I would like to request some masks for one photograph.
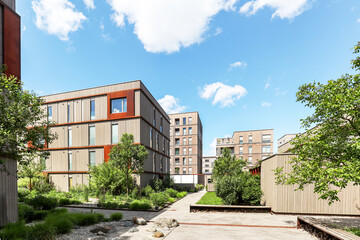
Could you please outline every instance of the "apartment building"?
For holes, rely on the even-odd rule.
[[[202,173],[205,174],[212,174],[212,170],[213,170],[214,163],[217,158],[216,156],[204,156],[202,160]]]
[[[279,138],[278,141],[278,153],[282,153],[286,152],[292,147],[291,143],[290,143],[292,139],[296,137],[299,134],[286,134]]]
[[[236,157],[244,159],[247,163],[249,167],[254,166],[259,160],[264,159],[268,157],[273,154],[273,129],[265,129],[261,130],[238,131],[234,132],[232,137],[224,138],[217,138],[216,152],[216,156],[220,156],[223,149],[228,147],[231,151]]]
[[[171,123],[170,128],[170,158],[171,156],[170,173],[177,175],[196,174],[202,174],[202,152],[203,148],[202,143],[203,130],[201,120],[198,112],[189,112],[187,113],[169,114]]]
[[[88,183],[88,174],[89,166],[100,164],[108,160],[111,146],[117,144],[124,133],[128,133],[134,135],[135,144],[143,144],[147,149],[149,154],[143,165],[144,171],[137,179],[137,183],[141,186],[145,186],[151,178],[156,176],[160,177],[169,173],[170,123],[170,118],[140,80],[123,83],[45,96],[43,98],[45,102],[42,107],[47,111],[49,120],[55,121],[55,125],[51,127],[51,132],[56,133],[59,138],[46,146],[51,155],[46,161],[46,173],[59,189],[66,191],[71,187]]]

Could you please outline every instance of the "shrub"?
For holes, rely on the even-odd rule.
[[[20,188],[18,190],[18,201],[20,202],[24,202],[27,197],[29,196],[30,192],[28,189]]]
[[[167,195],[168,194],[170,197],[175,198],[177,197],[178,191],[175,190],[171,188],[167,188],[165,191]]]
[[[182,198],[186,196],[187,194],[187,192],[185,191],[181,192],[180,191],[177,195],[177,198]]]
[[[46,178],[42,178],[34,182],[33,187],[33,189],[40,193],[46,193],[51,191],[55,189],[55,187],[53,183]]]
[[[244,173],[237,176],[231,176],[227,175],[217,179],[215,187],[216,189],[216,195],[224,200],[224,203],[230,205],[259,205],[261,199],[262,193],[260,187],[260,183],[259,176],[253,176],[249,173]]]
[[[131,192],[130,196],[131,196],[132,199],[138,199],[139,195],[139,190],[136,186]]]
[[[69,214],[69,219],[75,224],[79,226],[85,226],[95,224],[102,221],[104,219],[104,215],[99,213],[71,213],[73,214]]]
[[[154,206],[158,207],[159,206],[164,206],[167,202],[169,198],[169,197],[166,193],[162,192],[158,192],[160,193],[155,193],[151,194],[150,199],[154,205]]]
[[[49,211],[52,215],[61,214],[68,213],[68,210],[65,208],[56,208],[58,209],[53,209]]]
[[[29,222],[33,221],[34,215],[34,211],[35,211],[31,206],[23,204],[18,204],[18,212],[19,220],[24,220],[25,222]]]
[[[204,189],[204,186],[201,184],[196,184],[195,190],[198,191],[200,191]]]
[[[28,227],[26,226],[24,221],[20,221],[15,223],[10,223],[5,226],[3,230],[1,230],[0,235],[0,239],[10,239],[26,239],[28,235]]]
[[[56,234],[62,234],[69,233],[72,229],[74,225],[74,224],[69,217],[69,215],[68,213],[64,213],[62,214],[56,214],[50,215],[45,219],[45,223],[49,225],[49,226],[53,228]]]
[[[169,197],[168,201],[171,203],[175,202],[177,200],[175,198]]]
[[[72,199],[64,198],[60,198],[59,201],[59,206],[61,206],[75,204],[75,205],[83,203],[81,201]]]
[[[48,210],[56,208],[58,205],[57,199],[53,198],[48,198],[44,196],[40,195],[37,196],[33,198],[26,199],[25,203],[32,206],[36,209],[41,210]]]
[[[143,200],[135,200],[130,203],[130,209],[136,210],[134,209],[141,210],[146,210],[151,208],[151,204],[149,200],[145,199],[141,199]]]
[[[149,198],[152,193],[154,193],[154,191],[150,185],[145,186],[147,187],[141,189],[141,196],[143,196],[147,198]]]
[[[157,192],[158,192],[163,189],[163,181],[161,179],[157,178],[153,178],[150,182],[150,186]]]
[[[105,202],[99,202],[99,203],[98,205],[105,208],[120,208],[118,203],[114,201],[109,201]]]
[[[123,218],[123,214],[119,212],[115,212],[117,213],[113,213],[110,215],[110,219],[113,221],[118,221],[122,219]]]
[[[163,188],[173,188],[174,186],[174,179],[169,176],[171,175],[166,175],[163,180]]]
[[[54,227],[48,224],[44,223],[39,223],[32,226],[28,229],[28,240],[54,240],[55,238],[55,231]]]

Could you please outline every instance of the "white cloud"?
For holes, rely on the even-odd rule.
[[[196,43],[200,43],[203,39],[203,34],[208,30],[210,21],[219,12],[223,10],[227,11],[234,9],[235,0],[142,0],[107,0],[113,10],[112,18],[118,27],[124,27],[126,22],[134,25],[134,32],[142,43],[146,51],[155,53],[162,52],[170,53],[179,51],[181,47],[188,47]]]
[[[269,102],[265,102],[267,101],[263,102],[262,102],[261,106],[264,107],[270,107],[272,104]]]
[[[22,30],[22,32],[25,32],[26,31],[26,27],[27,26],[23,25]]]
[[[87,9],[95,9],[94,0],[83,0],[84,4],[85,4]]]
[[[311,2],[315,0],[259,0],[247,1],[241,8],[239,12],[249,15],[253,15],[259,10],[265,7],[270,7],[276,11],[272,14],[272,18],[279,17],[282,19],[286,18],[291,19],[299,15],[309,8],[311,3]]]
[[[159,103],[165,111],[165,112],[169,114],[176,113],[180,113],[186,110],[188,108],[185,106],[181,106],[179,102],[180,102],[180,99],[175,97],[171,95],[165,95],[164,97],[158,100]]]
[[[243,87],[241,85],[237,85],[233,86],[226,85],[220,82],[215,82],[217,83],[208,84],[203,87],[204,88],[200,90],[200,97],[204,99],[208,99],[213,98],[212,105],[220,104],[220,107],[225,107],[234,105],[236,100],[240,100],[239,99],[247,94],[247,90]]]
[[[357,23],[360,23],[360,17],[358,20],[357,18]]]
[[[270,85],[270,83],[266,83],[265,85],[265,89],[268,89]]]
[[[214,35],[216,36],[222,33],[222,28],[218,27],[215,31],[215,34]]]
[[[279,88],[275,88],[274,90],[275,92],[275,96],[286,95],[287,93],[287,91],[283,91]]]
[[[32,7],[36,15],[36,21],[35,23],[38,28],[50,34],[56,35],[60,40],[66,41],[70,40],[68,36],[70,32],[74,32],[78,30],[82,26],[82,22],[87,19],[82,12],[77,11],[74,4],[67,0],[32,0]]]
[[[233,68],[237,68],[242,67],[244,68],[248,65],[246,64],[248,63],[244,62],[237,61],[235,62],[231,64],[230,63],[229,71],[233,69]]]
[[[103,21],[102,23],[101,21],[99,26],[101,30],[104,30],[104,26]]]

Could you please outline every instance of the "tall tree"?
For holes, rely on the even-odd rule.
[[[130,188],[129,180],[132,174],[140,174],[143,170],[143,165],[144,161],[148,156],[148,152],[144,146],[140,145],[134,145],[134,135],[125,133],[121,138],[119,143],[117,145],[113,146],[110,152],[109,157],[109,161],[112,161],[115,167],[117,167],[125,176],[126,183],[127,195],[128,196]]]
[[[235,157],[237,156],[233,155],[232,156],[230,149],[226,148],[224,148],[220,157],[214,161],[213,174],[215,180],[222,177],[222,176],[229,175],[239,175],[242,171],[243,167],[247,166],[246,165],[245,161],[242,160]]]
[[[285,173],[282,168],[276,169],[277,183],[284,184],[298,185],[297,189],[303,190],[306,185],[314,184],[314,192],[318,194],[320,198],[328,200],[329,204],[339,200],[338,193],[349,184],[360,185],[360,179],[360,74],[351,75],[346,74],[335,80],[330,80],[326,84],[318,83],[312,83],[301,85],[296,95],[297,101],[303,103],[308,107],[314,109],[314,113],[306,118],[301,120],[302,127],[307,131],[303,134],[299,135],[291,141],[294,146],[291,150],[297,156],[289,160],[293,170],[289,173]],[[352,63],[352,66],[357,72],[360,68],[360,59],[358,56]],[[354,53],[359,53],[360,49],[360,41],[355,47]]]
[[[34,178],[38,178],[42,177],[42,172],[46,169],[45,164],[44,164],[40,161],[41,162],[37,162],[33,159],[29,159],[29,161],[22,161],[20,165],[19,163],[18,176],[21,178],[29,178],[29,189],[31,192],[32,188],[32,181]]]

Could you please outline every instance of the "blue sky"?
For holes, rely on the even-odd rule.
[[[353,57],[351,48],[360,40],[360,0],[253,0],[45,0],[35,0],[27,1],[17,0],[17,12],[22,16],[22,79],[26,88],[42,95],[74,90],[141,79],[150,91],[169,113],[181,111],[199,111],[203,126],[204,154],[214,154],[214,139],[218,137],[231,136],[235,130],[274,128],[275,141],[286,133],[301,132],[300,120],[312,112],[296,101],[296,93],[299,85],[314,81],[323,82],[340,77],[343,73],[352,73],[350,62]]]

